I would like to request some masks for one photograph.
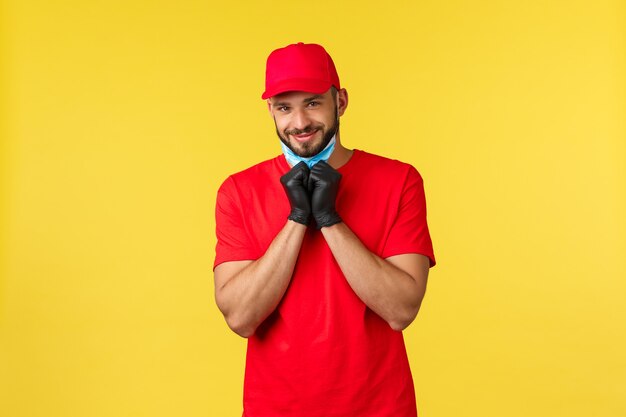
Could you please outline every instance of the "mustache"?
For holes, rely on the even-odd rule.
[[[321,129],[321,127],[317,126],[309,126],[304,129],[296,129],[286,130],[284,131],[285,135],[295,135],[308,134],[317,130]]]

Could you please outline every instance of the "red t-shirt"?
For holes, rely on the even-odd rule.
[[[277,308],[258,328],[248,341],[244,387],[244,417],[413,417],[417,415],[413,383],[402,333],[395,331],[356,296],[343,275],[320,231],[310,226],[306,233],[289,287]],[[411,165],[355,149],[349,161],[338,169],[342,176],[336,201],[336,209],[342,219],[370,251],[383,258],[406,253],[418,253],[429,257],[431,267],[436,265],[426,219],[426,209],[422,177]],[[287,220],[291,208],[279,179],[291,168],[281,155],[226,178],[218,192],[216,210],[217,247],[214,267],[223,262],[239,260],[255,260],[262,256]]]

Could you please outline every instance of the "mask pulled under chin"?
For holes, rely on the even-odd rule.
[[[281,141],[280,141],[283,153],[287,161],[291,166],[295,166],[300,162],[305,162],[310,170],[317,162],[322,161],[326,162],[332,153],[336,142],[336,134],[335,134],[324,149],[320,152],[312,157],[307,158],[301,157],[296,154],[290,149]]]

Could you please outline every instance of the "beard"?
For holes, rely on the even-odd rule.
[[[280,140],[293,152],[297,155],[304,158],[309,158],[314,156],[321,152],[329,143],[338,131],[339,129],[339,119],[337,106],[335,104],[335,120],[333,124],[323,136],[321,141],[318,143],[311,143],[307,142],[300,144],[300,148],[295,148],[288,139],[288,135],[297,135],[310,133],[323,128],[323,126],[317,125],[311,125],[302,130],[298,129],[286,130],[284,132],[286,136],[282,136],[277,127],[276,128],[276,132]],[[275,126],[276,126],[276,121],[274,118]]]

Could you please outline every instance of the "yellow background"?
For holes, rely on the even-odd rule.
[[[229,331],[214,303],[211,271],[214,254],[214,203],[217,187],[226,176],[281,151],[262,99],[265,58],[271,50],[297,41],[322,43],[332,55],[351,100],[341,125],[344,145],[411,162],[424,176],[431,232],[439,265],[431,270],[428,292],[418,318],[405,332],[421,417],[626,416],[626,214],[626,7],[622,1],[524,1],[273,2],[4,0],[0,19],[0,134],[0,224],[2,251],[0,294],[0,413],[6,417],[240,416],[246,341]]]

